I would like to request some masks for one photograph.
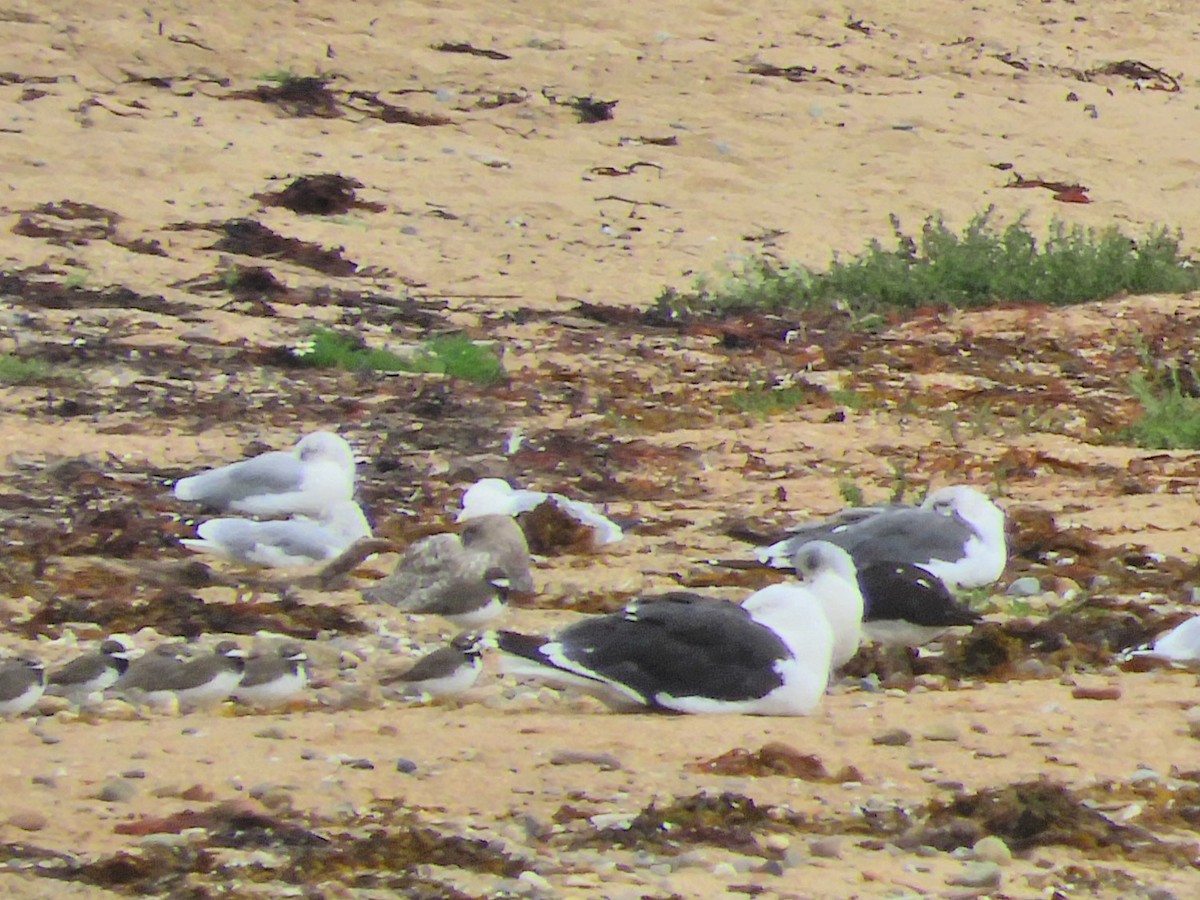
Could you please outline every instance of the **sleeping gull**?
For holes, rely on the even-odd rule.
[[[459,534],[449,533],[435,534],[417,541],[405,550],[393,574],[361,592],[366,601],[389,603],[403,612],[417,614],[439,614],[464,628],[474,628],[496,617],[503,611],[507,591],[530,592],[534,587],[524,535],[513,519],[502,515],[489,515],[468,521]]]
[[[495,515],[516,516],[533,510],[549,500],[570,517],[593,530],[597,547],[622,540],[623,532],[618,525],[599,512],[593,505],[585,502],[572,500],[560,494],[513,488],[501,478],[483,478],[464,492],[461,511],[457,518],[459,522],[485,515]]]
[[[586,618],[547,638],[502,631],[496,634],[505,672],[536,678],[553,685],[583,689],[617,710],[644,708],[685,713],[731,713],[769,715],[805,715],[817,707],[837,656],[857,641],[862,602],[849,556],[833,544],[819,542],[808,544],[798,556],[799,581],[772,585],[757,592],[738,605],[684,591],[631,601],[622,612]]]
[[[371,529],[359,505],[354,500],[343,500],[334,504],[319,518],[298,517],[286,520],[259,521],[242,518],[220,518],[202,522],[197,529],[198,539],[185,539],[180,542],[194,551],[208,553],[243,564],[273,568],[292,568],[315,564],[335,558],[359,539],[371,536]]]
[[[343,438],[330,432],[316,432],[303,437],[290,451],[273,451],[176,481],[174,492],[177,499],[197,502],[219,510],[261,516],[283,516],[293,514],[319,516],[335,503],[351,499],[354,493],[355,463],[353,449]]]
[[[1193,616],[1169,631],[1159,636],[1150,648],[1130,651],[1129,656],[1145,656],[1164,660],[1180,664],[1192,664],[1200,662],[1200,616]]]
[[[893,505],[850,510],[824,521],[795,527],[788,537],[756,552],[759,561],[775,568],[789,568],[795,551],[809,541],[822,540],[833,542],[849,552],[860,570],[879,562],[914,564],[942,580],[949,589],[979,587],[991,584],[1001,576],[1007,561],[1004,513],[985,495],[967,486],[949,486],[931,492],[920,506]]]
[[[858,578],[864,601],[863,632],[866,639],[880,644],[891,645],[919,646],[932,640],[951,627],[975,625],[983,618],[952,595],[942,581],[918,566],[905,563],[875,563],[859,571]]]

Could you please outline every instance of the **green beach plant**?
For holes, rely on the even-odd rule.
[[[883,323],[883,314],[932,305],[976,307],[1003,301],[1066,305],[1131,293],[1182,292],[1200,287],[1200,271],[1181,251],[1181,236],[1164,228],[1153,228],[1140,240],[1131,240],[1114,227],[1099,231],[1055,220],[1040,241],[1026,226],[1023,218],[1001,229],[993,223],[994,207],[974,216],[960,234],[951,230],[938,213],[927,218],[918,236],[905,234],[897,217],[891,216],[896,246],[888,249],[875,239],[851,260],[834,257],[826,271],[818,272],[799,265],[782,265],[761,256],[749,257],[719,278],[700,277],[691,291],[681,292],[668,288],[656,300],[669,313],[718,313],[742,310],[838,309],[849,313],[857,326],[867,328]]]
[[[34,358],[22,358],[9,354],[0,354],[0,383],[7,384],[23,384],[45,378],[51,374],[51,367],[44,361]]]
[[[433,373],[484,384],[498,383],[506,377],[502,361],[490,346],[476,343],[462,335],[439,336],[422,344],[409,353],[398,353],[384,348],[371,348],[358,336],[331,329],[319,329],[291,352],[297,360],[307,366],[357,371]]]

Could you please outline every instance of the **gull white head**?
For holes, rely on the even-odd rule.
[[[856,568],[850,555],[840,547],[825,541],[815,541],[802,545],[792,558],[800,585],[808,588],[817,600],[833,632],[832,666],[837,667],[846,662],[856,653],[861,637],[864,602],[858,582]]]
[[[985,495],[976,489],[966,486],[949,486],[932,491],[921,504],[922,508],[947,515],[956,515],[969,524],[980,534],[981,538],[986,539],[998,534],[1002,540],[1004,535],[1004,513]]]
[[[457,522],[481,516],[492,514],[513,516],[522,511],[518,500],[517,493],[505,480],[498,478],[483,478],[468,488],[464,493],[462,500],[462,510],[457,517]]]
[[[354,451],[348,442],[338,435],[331,432],[319,431],[305,436],[295,445],[294,450],[300,460],[305,463],[330,462],[351,473],[355,470]]]
[[[949,486],[931,492],[922,503],[922,508],[948,516],[955,516],[969,525],[978,536],[967,543],[978,543],[970,552],[975,559],[972,576],[956,581],[960,587],[972,587],[990,584],[1001,576],[1007,563],[1008,550],[1006,537],[1004,512],[989,498],[979,491],[967,486]],[[947,586],[954,587],[950,579]]]

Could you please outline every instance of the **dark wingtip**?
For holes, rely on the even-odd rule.
[[[500,651],[536,661],[542,661],[541,649],[549,639],[539,635],[530,635],[498,629],[495,633],[496,646]]]

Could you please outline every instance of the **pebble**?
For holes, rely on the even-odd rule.
[[[9,816],[7,823],[21,830],[30,832],[42,830],[48,825],[48,818],[44,813],[34,810],[21,810]]]
[[[901,728],[895,728],[874,736],[871,742],[876,745],[889,746],[901,746],[908,745],[911,741],[912,737],[909,732]]]
[[[1002,877],[999,865],[989,861],[982,861],[966,864],[959,873],[946,879],[946,883],[951,885],[976,888],[991,888],[998,887]]]
[[[147,776],[145,770],[139,769],[131,769],[120,773],[120,778],[131,779],[145,779]]]
[[[416,772],[418,768],[417,762],[406,758],[401,758],[397,760],[395,768],[399,772],[403,774],[412,774]]]
[[[95,796],[103,802],[118,803],[128,802],[136,795],[137,789],[131,782],[122,778],[114,778],[106,782]]]
[[[972,850],[977,861],[988,862],[1001,866],[1008,865],[1012,859],[1011,851],[1003,839],[994,835],[989,835],[979,840],[973,845]]]
[[[728,862],[721,861],[712,866],[711,871],[712,875],[718,878],[729,879],[738,876],[738,870]]]
[[[1013,581],[1009,586],[1006,592],[1009,596],[1024,597],[1029,597],[1041,593],[1041,586],[1039,580],[1033,576],[1024,576]]]
[[[958,725],[952,721],[946,720],[933,724],[923,732],[923,739],[931,741],[941,741],[950,742],[959,740],[960,734]]]
[[[1200,707],[1193,707],[1188,709],[1185,716],[1188,732],[1193,739],[1200,739]]]
[[[341,761],[342,765],[353,769],[366,770],[373,770],[375,767],[371,760],[367,758],[348,758]]]
[[[301,759],[307,761],[318,760],[322,758],[322,754],[318,750],[311,748],[303,748],[299,754]]]
[[[791,840],[787,835],[780,833],[770,833],[764,840],[764,846],[768,849],[777,852],[782,852],[787,850],[791,845]]]
[[[603,771],[622,770],[622,763],[610,753],[572,750],[559,750],[552,755],[549,761],[551,765],[559,766],[563,765],[584,764],[595,765]]]
[[[271,726],[258,731],[253,735],[258,738],[277,740],[285,740],[289,736],[278,726]]]
[[[57,786],[57,778],[53,775],[36,775],[31,778],[31,782],[36,785],[49,788],[53,788]]]
[[[842,842],[840,838],[835,836],[830,836],[812,839],[809,843],[809,851],[812,856],[820,858],[837,859],[841,859],[842,849]]]
[[[1115,700],[1120,699],[1122,692],[1119,685],[1078,685],[1072,689],[1072,697],[1076,699],[1095,700]]]
[[[522,882],[539,892],[552,892],[553,888],[548,880],[534,871],[526,869],[518,877],[518,881]]]

